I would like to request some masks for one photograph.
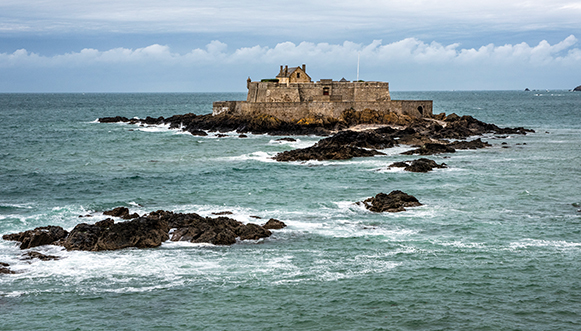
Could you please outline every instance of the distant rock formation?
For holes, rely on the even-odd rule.
[[[428,172],[435,168],[447,168],[446,163],[438,164],[432,160],[424,158],[413,160],[393,163],[387,167],[391,168],[394,167],[404,168],[405,171],[414,172],[421,172],[423,173]]]
[[[581,85],[577,86],[577,87],[573,89],[573,91],[577,91],[581,92]]]
[[[403,207],[414,207],[423,205],[414,197],[398,190],[394,190],[388,194],[380,193],[375,196],[358,203],[358,204],[362,204],[371,211],[376,212],[401,212],[407,210]]]

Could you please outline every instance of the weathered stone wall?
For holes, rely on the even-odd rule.
[[[387,101],[391,100],[389,92],[389,83],[385,82],[354,82],[354,96],[353,101]]]
[[[339,82],[328,80],[322,80],[318,82],[300,83],[251,82],[248,83],[249,90],[247,100],[249,102],[292,102],[315,101],[390,101],[389,87],[389,83],[381,82]]]
[[[213,108],[213,115],[224,113],[243,115],[253,115],[264,114],[273,116],[285,121],[296,121],[302,118],[311,117],[332,117],[339,118],[342,112],[351,108],[357,111],[368,109],[379,111],[392,112],[419,118],[432,116],[432,101],[422,100],[391,100],[389,92],[389,82],[339,82],[328,79],[322,79],[317,82],[300,83],[248,82],[248,91],[247,102],[235,101],[215,102]]]
[[[431,116],[432,112],[432,101],[419,101],[394,100],[390,101],[377,101],[357,102],[353,101],[343,102],[319,102],[315,101],[309,102],[252,102],[252,103],[240,101],[226,102],[214,102],[214,115],[225,113],[240,115],[270,115],[285,121],[295,121],[309,117],[330,117],[339,118],[344,110],[353,108],[356,111],[362,111],[368,109],[407,115],[418,118]]]

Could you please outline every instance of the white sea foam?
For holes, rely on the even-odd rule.
[[[272,158],[277,154],[274,152],[270,152],[256,151],[258,152],[254,152],[247,154],[242,154],[244,155],[222,158],[229,161],[244,161],[251,160],[270,163],[278,162]]]
[[[516,242],[511,243],[510,246],[511,249],[524,249],[532,247],[544,247],[557,249],[561,250],[570,249],[577,249],[581,248],[581,243],[562,241],[541,240],[537,239],[523,239],[523,240]]]
[[[166,132],[170,131],[170,124],[163,124],[149,125],[145,125],[144,123],[144,126],[137,126],[137,130],[139,131],[150,132]]]

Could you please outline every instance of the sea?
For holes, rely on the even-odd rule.
[[[386,155],[340,161],[276,162],[271,158],[281,151],[312,146],[321,136],[295,136],[296,141],[278,141],[284,136],[252,135],[242,139],[236,132],[200,137],[164,126],[99,123],[98,117],[117,116],[146,118],[189,113],[210,114],[213,100],[245,100],[245,93],[0,94],[0,236],[53,224],[70,230],[80,222],[93,223],[107,218],[101,212],[122,206],[139,214],[165,210],[209,216],[228,210],[240,222],[262,224],[272,217],[288,224],[268,238],[225,246],[166,241],[159,248],[93,252],[67,251],[58,246],[41,246],[29,250],[60,257],[54,261],[26,260],[16,242],[0,240],[0,260],[17,274],[0,274],[0,330],[581,330],[581,93],[562,90],[534,91],[462,91],[392,92],[392,99],[433,99],[435,113],[466,115],[503,127],[525,127],[536,131],[526,135],[487,135],[479,137],[493,146],[428,157],[448,167],[427,173],[410,173],[387,165],[420,157],[400,155],[412,146],[400,146],[383,150]],[[373,213],[356,202],[398,189],[415,197],[424,205],[396,213]]]

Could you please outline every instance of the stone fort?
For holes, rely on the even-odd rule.
[[[275,79],[264,79],[260,81],[252,81],[248,77],[247,84],[248,93],[246,101],[219,101],[213,103],[213,115],[223,114],[256,116],[261,115],[270,115],[284,121],[297,121],[303,118],[316,117],[327,117],[340,118],[343,111],[351,109],[358,111],[368,109],[380,112],[392,112],[417,118],[428,117],[432,116],[432,100],[391,100],[388,82],[363,81],[348,82],[344,78],[337,82],[330,79],[321,79],[314,83],[306,71],[306,64],[299,67],[280,66],[280,70]]]

